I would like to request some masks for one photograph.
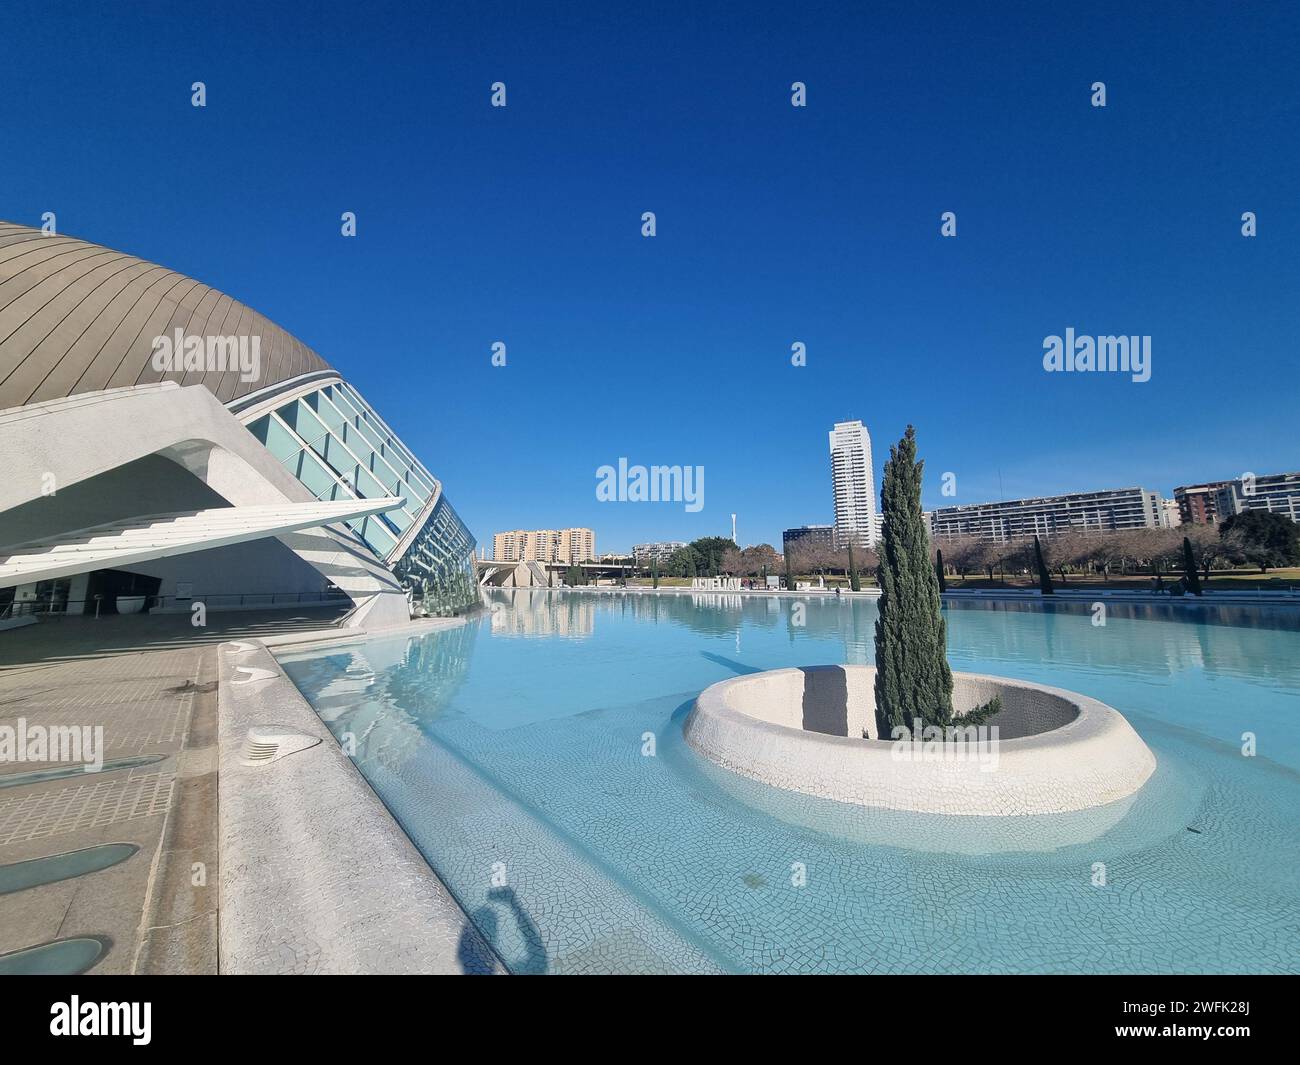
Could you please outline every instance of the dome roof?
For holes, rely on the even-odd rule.
[[[44,236],[40,230],[0,220],[0,410],[82,393],[167,380],[186,385],[203,384],[225,403],[302,374],[332,369],[317,353],[258,312],[207,285],[147,261],[69,236]],[[194,369],[157,369],[154,362],[154,338],[175,337],[178,329],[184,337],[244,338],[244,351],[258,350],[256,375],[232,365],[231,360],[206,347],[207,359]],[[232,350],[219,344],[216,352]]]

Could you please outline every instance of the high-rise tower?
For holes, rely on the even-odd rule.
[[[876,507],[871,449],[869,433],[860,420],[836,423],[829,436],[834,498],[834,520],[836,545],[841,547],[848,544],[874,546],[876,541]]]

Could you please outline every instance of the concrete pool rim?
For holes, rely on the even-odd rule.
[[[727,770],[771,786],[862,806],[953,816],[1013,816],[1072,812],[1113,803],[1138,791],[1155,772],[1156,758],[1127,720],[1114,708],[1083,694],[1007,677],[954,672],[954,707],[959,713],[999,693],[1008,706],[993,722],[1004,731],[984,757],[915,757],[892,742],[874,738],[874,666],[836,665],[771,670],[724,680],[700,692],[683,726],[685,741],[699,754]]]
[[[439,618],[378,630],[348,629],[226,642],[218,646],[218,839],[220,867],[220,972],[225,974],[352,973],[416,974],[503,973],[507,970],[465,911],[414,845],[271,652],[340,647],[378,635],[417,636],[466,623],[466,618]],[[242,762],[248,728],[268,724],[321,741],[272,762],[250,767]]]

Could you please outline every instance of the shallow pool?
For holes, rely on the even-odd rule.
[[[1300,623],[1283,609],[1112,606],[1102,626],[1084,604],[953,605],[946,611],[953,669],[1003,674],[1091,694],[1124,713],[1159,759],[1153,779],[1132,799],[1076,815],[1023,818],[956,818],[861,809],[771,789],[716,768],[681,740],[681,720],[702,687],[740,673],[791,665],[870,662],[876,606],[865,600],[495,590],[492,613],[442,633],[359,642],[342,649],[281,655],[285,668],[429,861],[515,972],[1291,972],[1300,953]]]

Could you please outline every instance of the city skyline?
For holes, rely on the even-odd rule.
[[[29,34],[61,48],[17,51],[1,71],[10,140],[25,146],[0,171],[0,217],[36,226],[51,212],[60,232],[103,244],[192,276],[266,314],[348,376],[370,381],[367,397],[415,451],[435,463],[465,522],[480,540],[517,522],[597,528],[605,545],[727,534],[736,511],[743,541],[777,543],[786,526],[831,521],[819,437],[832,422],[861,416],[875,436],[880,460],[912,421],[926,466],[926,508],[1138,484],[1168,494],[1175,485],[1297,467],[1293,428],[1300,210],[1289,182],[1300,148],[1274,131],[1300,97],[1292,24],[1272,8],[1244,9],[1227,41],[1206,9],[1182,13],[1183,48],[1165,48],[1161,19],[1119,4],[1092,5],[1064,26],[1020,7],[900,13],[884,28],[865,10],[828,17],[771,6],[759,21],[738,12],[704,15],[689,35],[661,11],[614,29],[594,6],[562,25],[540,10],[486,23],[469,12],[429,14],[381,4],[368,21],[328,8],[315,17],[309,48],[278,48],[291,9],[274,3],[198,11],[182,36],[161,15],[79,11],[19,3]],[[704,509],[597,502],[595,470],[619,459],[704,467],[708,486]],[[1044,339],[1074,333],[1150,336],[1151,376],[1044,372]],[[991,35],[1003,43],[996,57],[961,43]],[[492,108],[490,86],[508,85],[509,106]],[[956,475],[956,498],[938,495],[942,472]],[[637,60],[648,53],[673,57],[668,72]],[[1106,108],[1089,102],[1095,81],[1109,85]],[[807,106],[791,107],[790,86],[805,81]],[[158,170],[157,144],[185,165]],[[191,84],[206,83],[206,107],[191,107]],[[736,432],[739,411],[754,412],[754,430]],[[656,236],[641,236],[645,211],[656,213]],[[1243,212],[1258,219],[1257,237],[1242,235]],[[356,237],[341,235],[343,213],[355,214]],[[941,235],[943,213],[955,214],[956,237]],[[944,78],[918,57],[943,55]],[[212,143],[240,144],[241,153],[209,153]],[[67,94],[69,77],[96,91]],[[484,470],[510,478],[507,493]]]
[[[1254,482],[1259,481],[1261,496],[1289,494],[1290,506],[1282,508],[1294,521],[1297,508],[1293,490],[1300,473],[1289,471],[1243,471],[1242,476],[1209,480],[1184,480],[1167,492],[1132,483],[1016,496],[1005,495],[996,499],[946,503],[926,507],[926,514],[933,516],[936,511],[947,511],[953,516],[952,527],[956,527],[954,512],[997,507],[1002,504],[1056,502],[1079,496],[1118,496],[1128,493],[1138,493],[1147,498],[1146,511],[1149,522],[1121,520],[1120,527],[1170,527],[1169,516],[1179,515],[1179,524],[1194,524],[1203,522],[1204,508],[1196,512],[1200,516],[1190,517],[1189,504],[1179,494],[1183,489],[1197,490],[1210,489],[1210,500],[1226,498],[1235,500],[1234,509],[1250,509],[1250,504],[1241,501],[1249,495],[1239,486],[1244,477]],[[737,546],[744,547],[766,544],[782,552],[790,533],[799,530],[830,530],[834,538],[841,535],[837,521],[823,522],[802,520],[788,522],[773,539],[741,539]],[[869,428],[861,419],[838,422],[831,431],[832,474],[828,482],[832,499],[831,512],[835,513],[835,464],[836,432],[845,429],[860,428],[865,439],[865,456],[871,456]],[[624,547],[618,544],[605,554],[635,555],[637,546],[647,547],[668,542],[684,545],[690,541],[666,537],[659,541],[646,540]],[[873,487],[871,518],[878,536],[880,519],[874,488],[874,473],[870,479]],[[944,476],[926,472],[923,483],[923,496],[935,494],[926,490],[931,482]],[[691,537],[723,536],[729,538],[729,528],[722,531],[707,531]],[[1215,507],[1211,504],[1209,521],[1214,521]],[[728,513],[729,522],[736,516]],[[1275,509],[1270,505],[1261,509]]]

